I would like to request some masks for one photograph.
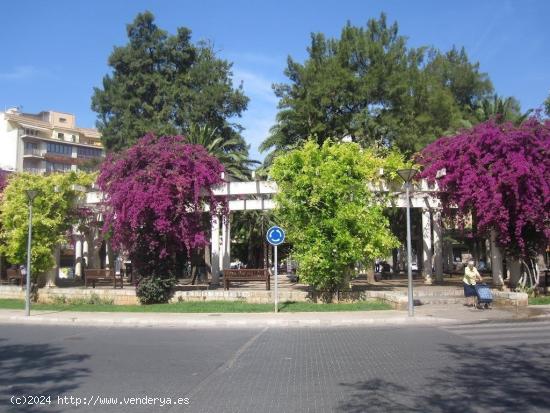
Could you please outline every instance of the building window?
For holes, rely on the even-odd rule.
[[[25,128],[24,130],[24,134],[30,136],[38,136],[38,131],[36,130]]]
[[[39,156],[41,155],[37,143],[29,142],[25,142],[24,149],[24,155],[30,155]]]
[[[58,133],[58,139],[59,139],[63,140],[64,138],[64,134],[62,133]]]
[[[72,135],[72,142],[76,142],[77,140],[76,139],[76,135]]]
[[[60,123],[66,123],[67,119],[66,121],[66,118],[62,118],[60,117],[59,119]]]
[[[98,158],[102,156],[102,151],[101,149],[97,149],[84,147],[78,147],[77,149],[78,153],[78,157],[87,158]]]
[[[62,154],[60,155],[71,156],[72,154],[72,147],[69,145],[53,143],[47,143],[47,152],[49,153]]]
[[[46,162],[46,172],[63,172],[70,171],[71,169],[71,165],[59,163],[51,162],[47,161],[49,162]]]

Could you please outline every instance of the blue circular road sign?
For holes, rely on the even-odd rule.
[[[285,238],[285,234],[281,227],[276,226],[272,226],[274,227],[269,228],[266,235],[267,241],[272,245],[279,245],[283,243]]]

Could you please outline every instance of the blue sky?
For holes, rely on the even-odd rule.
[[[411,46],[430,45],[446,51],[453,45],[465,47],[471,59],[480,62],[482,70],[488,73],[499,94],[518,98],[524,109],[539,107],[550,92],[550,0],[505,1],[501,0],[453,1],[309,1],[218,1],[146,0],[122,1],[111,0],[31,1],[20,0],[3,2],[0,28],[3,50],[0,66],[0,108],[23,105],[23,110],[29,112],[51,109],[76,113],[79,126],[93,127],[96,115],[89,109],[93,87],[101,84],[102,77],[108,72],[107,59],[114,45],[126,44],[126,26],[139,11],[149,10],[154,13],[158,26],[172,33],[182,25],[193,30],[193,40],[207,39],[212,41],[220,56],[234,62],[233,70],[235,83],[243,81],[245,91],[251,100],[248,109],[240,121],[246,129],[244,134],[251,147],[251,156],[256,159],[263,159],[257,148],[274,122],[277,100],[271,90],[271,83],[286,81],[283,73],[287,55],[303,62],[311,32],[322,32],[331,37],[337,37],[347,20],[358,26],[385,10],[390,21],[397,21],[402,35],[408,36]]]

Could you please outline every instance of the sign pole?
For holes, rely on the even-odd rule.
[[[277,250],[278,248],[276,244],[274,247],[274,261],[275,265],[274,269],[275,287],[275,311],[277,314],[278,310],[278,265]]]
[[[31,304],[30,302],[31,280],[31,255],[32,233],[32,199],[29,203],[29,220],[28,231],[27,254],[26,281],[25,307],[25,314],[28,318],[30,315],[30,308]]]
[[[275,284],[274,301],[274,310],[276,314],[278,311],[278,254],[278,250],[277,246],[283,243],[285,238],[285,234],[281,227],[275,226],[268,229],[266,236],[267,241],[274,247],[274,280]]]

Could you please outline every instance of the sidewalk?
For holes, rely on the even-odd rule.
[[[45,311],[32,311],[30,317],[25,317],[23,310],[0,310],[0,323],[39,325],[67,325],[90,326],[123,327],[195,328],[225,328],[300,327],[376,326],[387,325],[433,325],[482,322],[487,321],[550,318],[550,306],[542,306],[514,309],[497,308],[490,310],[477,310],[458,304],[453,305],[430,305],[415,307],[415,317],[408,317],[407,312],[394,310],[380,311],[277,313],[217,313],[213,314],[201,313],[128,313]]]

